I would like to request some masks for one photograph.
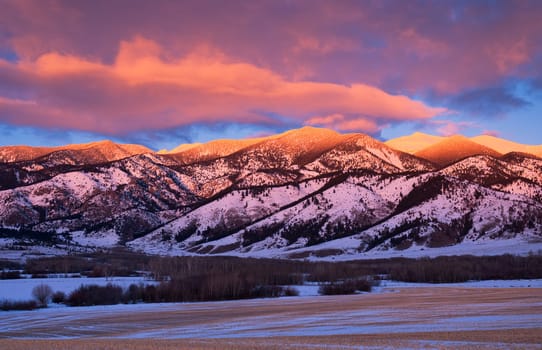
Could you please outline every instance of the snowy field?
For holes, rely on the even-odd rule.
[[[32,299],[32,290],[35,286],[43,283],[50,286],[54,292],[61,291],[67,295],[79,287],[84,284],[88,285],[93,284],[104,286],[110,283],[126,288],[131,284],[152,284],[157,283],[141,277],[113,277],[107,278],[103,277],[93,278],[82,277],[80,278],[28,278],[9,280],[0,280],[0,300],[6,300],[23,301]]]
[[[527,279],[523,280],[495,280],[473,281],[458,283],[442,283],[438,284],[426,283],[412,283],[393,281],[388,281],[386,280],[382,281],[380,286],[376,288],[376,291],[388,291],[399,288],[415,288],[424,287],[447,288],[453,287],[474,288],[542,288],[542,279]]]
[[[303,297],[292,297],[216,302],[124,305],[52,308],[29,311],[0,312],[0,349],[42,348],[47,349],[93,349],[85,339],[106,338],[118,346],[105,349],[123,349],[123,341],[133,343],[132,349],[230,349],[325,349],[335,348],[370,349],[391,349],[395,348],[428,349],[540,349],[542,342],[542,280],[524,281],[488,281],[458,284],[427,285],[385,282],[378,292],[344,296],[310,296],[316,286],[308,286],[302,293]],[[162,339],[151,347],[142,346],[150,339]],[[49,339],[43,342],[31,343],[37,339]]]

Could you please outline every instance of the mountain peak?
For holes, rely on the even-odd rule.
[[[310,126],[303,126],[305,127],[290,130],[276,136],[277,139],[286,138],[314,138],[318,139],[331,138],[342,138],[346,135],[333,130],[325,128],[321,128]]]
[[[167,150],[160,151],[159,153],[164,154],[171,154],[183,152],[202,145],[202,143],[191,143],[187,144],[181,144],[178,146],[169,151]]]
[[[334,130],[328,128],[324,128],[307,125],[304,126],[300,128],[294,129],[287,131],[288,132],[300,133],[305,134],[309,134],[313,133],[320,134],[324,133],[329,134],[334,134],[339,135],[340,133]]]
[[[441,166],[445,166],[471,156],[480,155],[487,155],[495,157],[500,157],[502,154],[488,147],[479,144],[461,135],[455,135],[445,138],[441,141],[415,153],[416,156],[423,158]]]
[[[443,140],[444,137],[427,134],[420,132],[414,132],[413,134],[396,138],[391,140],[386,141],[385,144],[394,149],[399,150],[403,152],[413,154],[426,148]]]
[[[241,150],[261,143],[272,142],[275,147],[285,150],[295,148],[301,145],[305,147],[316,147],[316,143],[324,143],[324,147],[331,143],[332,145],[338,142],[345,136],[337,132],[329,129],[305,126],[301,128],[294,129],[278,134],[263,137],[240,139],[221,139],[215,140],[205,143],[183,144],[168,152],[162,152],[168,154],[176,154],[175,157],[183,160],[188,163],[209,159],[228,156]]]
[[[113,141],[105,139],[103,140],[79,144],[70,144],[62,146],[54,147],[51,149],[60,150],[78,150],[91,148],[98,147],[109,147],[117,145],[113,142]]]
[[[154,152],[145,146],[134,144],[118,144],[110,140],[101,140],[101,141],[79,144],[70,144],[61,146],[49,147],[15,146],[10,146],[0,147],[0,162],[7,163],[32,160],[58,152],[70,152],[77,155],[76,157],[81,162],[86,163],[87,161],[91,163],[116,160],[134,155]]]
[[[451,135],[442,140],[442,141],[455,142],[466,142],[471,141],[470,139],[465,136],[458,134],[453,134],[455,135]]]
[[[500,138],[494,136],[488,135],[480,135],[475,137],[471,138],[472,141],[493,149],[503,154],[514,152],[525,153],[531,154],[542,158],[542,145],[527,145],[521,144]]]
[[[186,164],[206,160],[228,156],[243,149],[263,141],[267,138],[251,138],[249,139],[219,139],[204,143],[182,144],[170,151],[163,152],[163,154],[169,154],[178,160]]]
[[[341,134],[333,130],[324,128],[319,128],[310,126],[306,126],[301,128],[288,131],[277,136],[273,141],[274,144],[280,144],[283,150],[299,150],[301,149],[317,153],[334,146],[343,141],[351,135]]]

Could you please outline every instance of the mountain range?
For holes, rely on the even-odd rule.
[[[54,148],[19,146],[0,147],[0,253],[7,257],[38,253],[57,254],[118,246],[156,254],[216,254],[271,257],[345,259],[399,255],[484,254],[542,250],[542,146],[528,146],[489,136],[465,137],[461,136],[441,137],[417,133],[383,143],[365,134],[342,134],[326,129],[305,127],[269,137],[240,140],[218,140],[203,144],[184,144],[170,151],[155,152],[143,146],[118,144],[108,141]]]

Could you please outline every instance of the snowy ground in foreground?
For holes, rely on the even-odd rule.
[[[382,281],[379,287],[375,288],[375,291],[382,291],[386,289],[401,288],[430,287],[450,287],[473,288],[542,288],[542,279],[526,279],[524,280],[494,280],[472,281],[457,283],[442,283],[438,284],[426,283],[411,283],[395,281],[388,281],[386,280]]]
[[[393,292],[343,296],[297,297],[192,303],[146,304],[42,309],[33,311],[0,312],[0,338],[93,338],[169,339],[190,338],[228,338],[294,336],[306,336],[364,334],[380,334],[384,335],[413,332],[456,332],[466,330],[542,329],[542,288],[505,288],[479,289],[455,287],[437,288],[432,287],[402,288]]]
[[[88,285],[93,284],[104,286],[110,283],[126,288],[131,284],[152,284],[157,283],[141,277],[113,277],[107,278],[103,277],[93,278],[82,277],[80,278],[28,278],[9,280],[0,280],[0,300],[8,299],[9,300],[19,300],[23,301],[32,299],[32,289],[37,285],[42,283],[50,286],[54,292],[61,291],[68,294],[80,286],[84,284]]]

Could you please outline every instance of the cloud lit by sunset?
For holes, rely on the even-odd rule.
[[[277,132],[304,125],[322,126],[344,132],[364,132],[383,139],[417,131],[439,134],[459,132],[473,135],[490,132],[526,143],[540,143],[532,129],[541,128],[542,88],[540,72],[542,7],[536,2],[431,2],[417,5],[400,1],[390,3],[305,1],[287,2],[168,2],[4,1],[0,22],[0,134],[3,144],[32,144],[80,142],[100,138],[143,143],[153,148],[176,146],[181,140],[202,141],[217,137],[240,137]]]

